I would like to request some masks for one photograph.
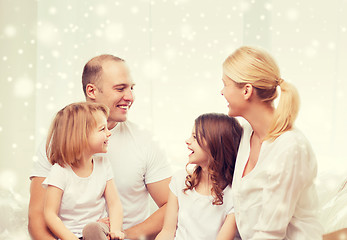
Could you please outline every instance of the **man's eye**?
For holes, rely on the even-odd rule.
[[[124,91],[124,88],[117,88],[116,90],[122,92],[120,91]]]

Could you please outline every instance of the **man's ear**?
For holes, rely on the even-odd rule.
[[[249,100],[253,94],[255,89],[254,88],[251,84],[245,84],[243,88],[243,95],[245,100]]]
[[[97,89],[95,85],[90,83],[91,84],[87,84],[86,89],[86,94],[87,98],[89,98],[93,100],[97,99],[96,98],[96,93]]]

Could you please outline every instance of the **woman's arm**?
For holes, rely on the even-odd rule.
[[[178,210],[179,208],[177,196],[176,196],[170,191],[169,193],[165,216],[163,229],[161,231],[155,239],[156,240],[173,240],[175,236],[177,224],[178,216]]]
[[[47,225],[52,232],[58,237],[63,240],[74,240],[72,239],[78,240],[78,239],[72,232],[67,229],[61,220],[58,216],[58,214],[60,207],[61,201],[63,194],[63,190],[60,189],[56,187],[50,185],[47,187],[44,206],[44,217]]]
[[[113,179],[107,181],[105,191],[105,197],[107,204],[109,212],[110,231],[110,235],[111,239],[124,239],[124,233],[120,230],[122,230],[123,218],[123,211],[121,203],[116,186],[115,185]]]
[[[227,216],[217,236],[216,240],[233,240],[235,236],[236,232],[236,225],[235,216],[233,213],[228,215]]]

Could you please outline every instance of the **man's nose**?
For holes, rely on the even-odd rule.
[[[133,91],[134,90],[130,89],[126,91],[124,96],[124,100],[133,102],[134,98]]]

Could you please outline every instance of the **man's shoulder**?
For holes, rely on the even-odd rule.
[[[30,177],[31,180],[34,177],[47,177],[52,165],[47,158],[45,148],[45,141],[42,141],[39,145],[35,154],[34,159],[33,165]]]

